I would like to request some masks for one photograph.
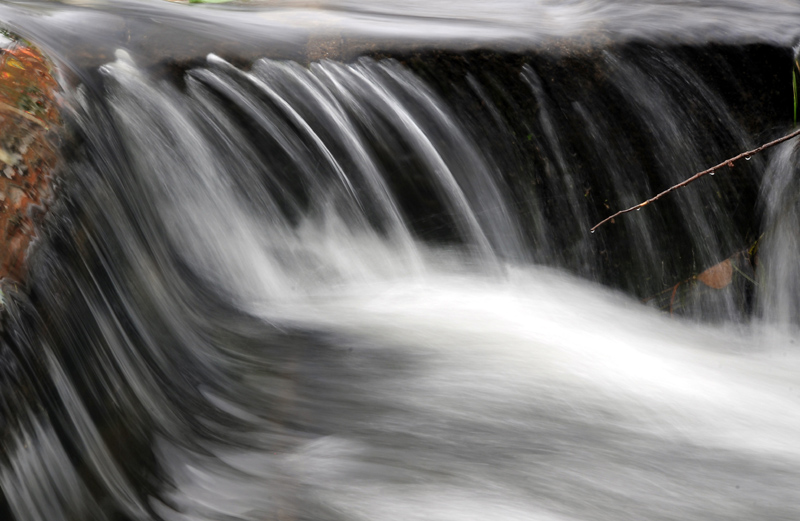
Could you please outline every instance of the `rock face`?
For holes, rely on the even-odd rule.
[[[40,51],[26,42],[7,33],[0,35],[0,279],[22,280],[25,275],[25,260],[28,249],[35,237],[36,226],[44,213],[51,191],[52,174],[58,162],[56,135],[61,126],[59,112],[59,86],[54,77],[53,67]]]

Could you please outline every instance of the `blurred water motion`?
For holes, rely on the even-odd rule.
[[[51,52],[64,66],[67,126],[72,129],[57,195],[31,255],[25,292],[4,284],[0,364],[0,518],[22,521],[91,520],[622,520],[796,519],[800,513],[800,390],[798,386],[795,147],[792,143],[678,194],[653,212],[640,212],[592,237],[587,231],[601,212],[629,204],[698,170],[710,160],[752,147],[756,139],[726,87],[747,87],[727,54],[658,47],[659,42],[793,44],[800,8],[795,2],[468,2],[336,3],[203,6],[97,0],[90,2],[4,2],[0,17]],[[672,319],[638,300],[685,270],[708,268],[762,234],[757,295],[715,283],[687,312],[695,321]],[[406,51],[434,41],[449,49],[391,59],[380,53],[350,61],[324,60],[323,27],[343,37],[330,53],[344,55],[347,37],[403,38]],[[485,44],[530,54],[452,53]],[[236,67],[222,51],[269,56]],[[594,43],[560,40],[555,58],[551,39],[585,36]],[[770,56],[777,46],[730,51]],[[780,127],[767,107],[761,117]]]
[[[620,2],[612,0],[524,0],[487,3],[479,0],[458,1],[382,1],[378,2],[328,1],[247,1],[208,5],[188,5],[157,0],[87,0],[53,1],[9,0],[0,5],[0,17],[13,29],[58,53],[73,53],[72,59],[110,59],[115,48],[142,49],[141,59],[197,56],[199,52],[221,52],[230,49],[235,55],[295,59],[304,56],[306,43],[335,41],[333,58],[351,58],[376,46],[384,50],[411,45],[432,45],[454,50],[490,47],[505,50],[522,50],[572,39],[565,52],[578,41],[583,45],[644,41],[669,45],[710,42],[740,44],[757,42],[786,46],[796,45],[800,37],[796,22],[800,14],[800,7],[794,0],[775,0],[767,3],[756,0],[645,0]]]

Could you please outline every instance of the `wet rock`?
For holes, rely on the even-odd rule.
[[[27,253],[36,236],[36,228],[43,212],[50,198],[53,173],[58,163],[58,137],[61,126],[59,110],[61,102],[59,85],[55,78],[53,65],[37,48],[10,33],[3,33],[0,43],[0,269],[0,279],[23,281],[25,274],[25,261]]]

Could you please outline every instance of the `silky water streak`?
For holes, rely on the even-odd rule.
[[[3,447],[0,480],[7,512],[16,520],[147,520],[621,520],[796,519],[800,511],[800,390],[797,380],[800,358],[789,333],[763,346],[759,326],[728,323],[713,326],[670,320],[629,297],[570,274],[547,228],[525,225],[540,214],[523,215],[476,132],[420,77],[396,61],[316,62],[307,67],[264,59],[245,72],[214,56],[186,73],[182,88],[153,79],[122,51],[101,69],[103,89],[78,88],[73,94],[73,123],[83,143],[70,159],[63,193],[31,262],[31,294],[8,299],[2,349]],[[533,68],[526,67],[519,82],[543,107],[532,127],[555,168],[569,168],[547,90]],[[684,146],[683,160],[692,162],[691,146],[677,144],[684,120],[672,112],[657,129],[659,155]],[[645,88],[653,83],[642,71],[608,54],[614,88]],[[589,140],[603,140],[608,120],[575,101],[573,114]],[[683,78],[698,98],[715,100],[696,77],[668,62],[663,74]],[[630,97],[646,118],[670,92],[664,88]],[[566,215],[582,214],[569,177],[563,177]],[[566,263],[571,273],[591,273],[591,260]],[[610,154],[611,167],[627,168],[622,154]],[[656,264],[659,256],[644,250],[641,265]],[[474,80],[476,96],[485,96],[486,85]],[[710,221],[699,219],[696,234],[705,233]]]

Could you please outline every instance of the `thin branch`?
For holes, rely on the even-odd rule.
[[[24,111],[0,101],[0,110],[11,112],[24,118],[43,127],[43,128],[48,129],[47,123],[36,117]]]
[[[789,134],[751,150],[730,158],[710,168],[695,174],[682,182],[675,185],[667,189],[653,197],[643,202],[624,210],[619,211],[603,220],[592,227],[590,231],[593,233],[596,229],[605,223],[621,215],[641,208],[661,198],[671,192],[685,186],[706,175],[711,174],[725,166],[732,168],[735,161],[743,158],[748,159],[752,156],[764,150],[800,135],[800,128]]]

